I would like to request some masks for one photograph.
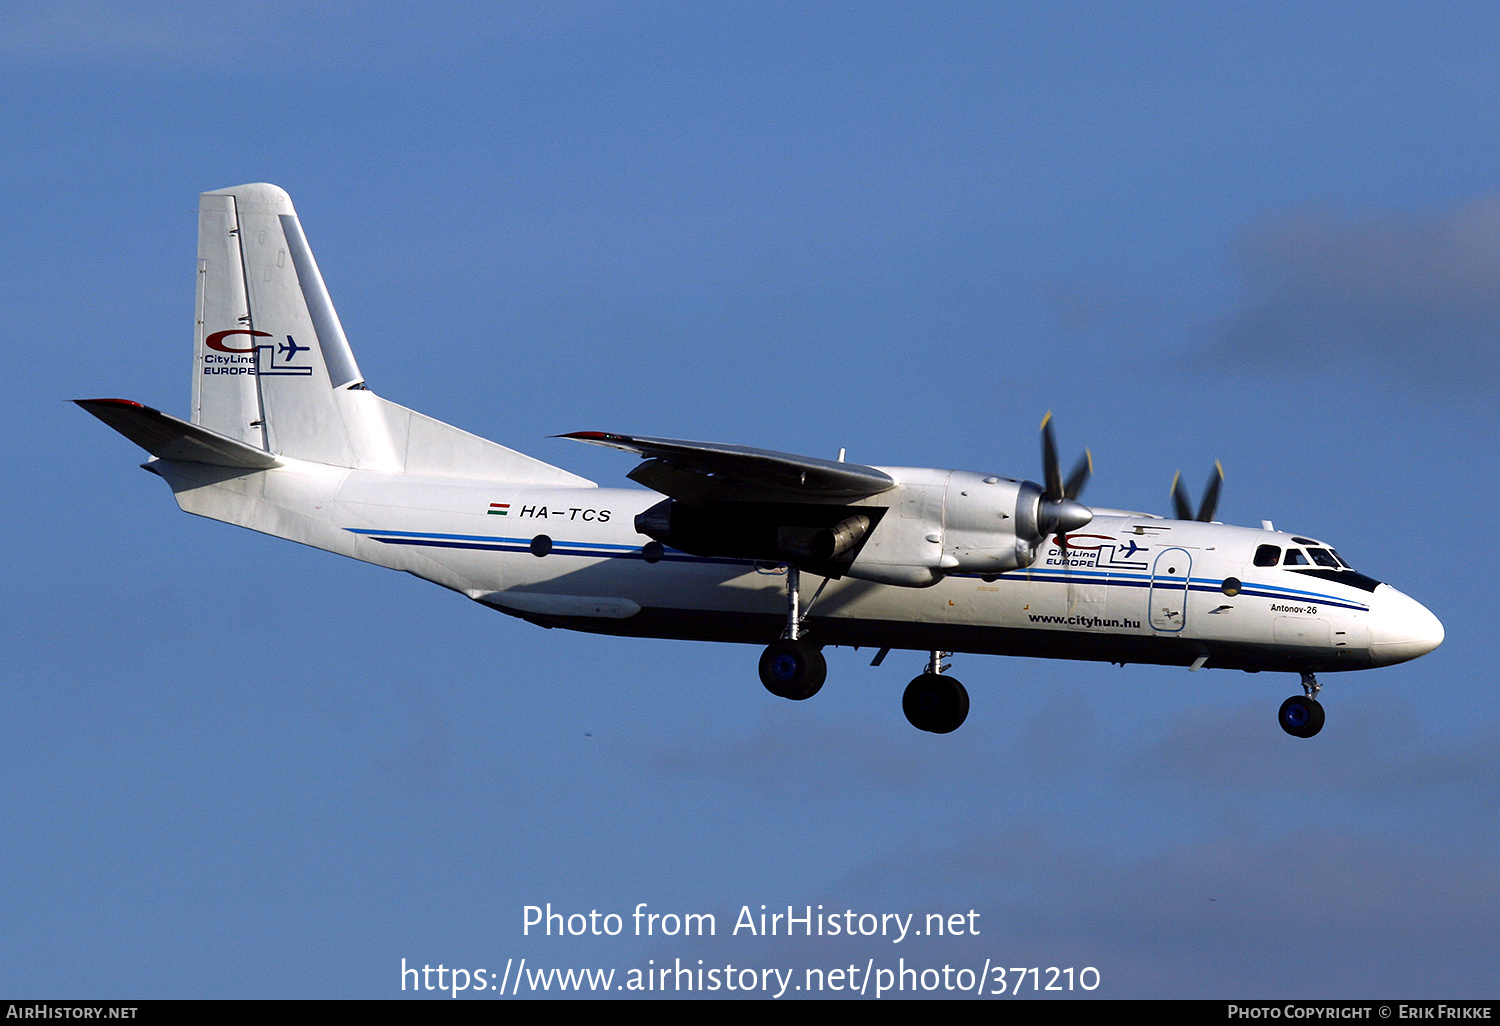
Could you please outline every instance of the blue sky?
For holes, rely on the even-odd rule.
[[[4,316],[13,339],[2,394],[13,552],[3,586],[8,664],[0,712],[0,994],[55,997],[398,996],[400,961],[501,971],[507,961],[629,969],[676,958],[798,968],[862,961],[1098,967],[1102,996],[1492,997],[1500,947],[1500,707],[1494,688],[1496,462],[1500,319],[1500,18],[1489,5],[693,4],[139,4],[17,2],[1,28]],[[179,513],[134,448],[64,400],[112,394],[186,411],[198,192],[266,180],[290,191],[370,387],[390,398],[605,483],[622,483],[630,459],[547,437],[583,428],[714,439],[871,463],[1039,473],[1037,422],[1053,409],[1063,450],[1093,449],[1089,502],[1165,512],[1174,470],[1199,488],[1216,458],[1227,468],[1221,519],[1311,533],[1434,609],[1448,629],[1444,647],[1414,664],[1324,679],[1328,727],[1311,743],[1284,737],[1273,717],[1292,677],[958,656],[974,705],[964,729],[941,739],[910,729],[898,705],[919,655],[831,651],[829,685],[796,706],[765,694],[749,647],[599,638],[531,628],[412,579]],[[981,935],[919,944],[723,937],[741,905],[909,913],[980,911]],[[563,910],[714,912],[715,940],[523,937],[522,907],[549,902]]]

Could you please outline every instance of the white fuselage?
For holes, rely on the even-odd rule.
[[[1258,549],[1305,550],[1309,541],[1277,532],[1096,509],[1092,523],[1069,536],[1066,552],[1048,538],[1029,567],[996,574],[949,574],[930,587],[903,587],[846,577],[829,581],[807,611],[822,578],[803,575],[804,636],[813,643],[1309,672],[1365,668],[1416,658],[1442,641],[1442,627],[1428,610],[1399,591],[1352,572],[1254,565]],[[534,623],[599,633],[767,644],[779,636],[788,616],[784,566],[667,550],[653,563],[633,520],[662,497],[640,489],[547,487],[336,468],[290,460],[281,468],[246,475],[159,459],[150,466],[168,480],[184,509],[413,573]],[[893,508],[871,536],[897,528],[900,514]],[[882,468],[901,480],[903,468]]]

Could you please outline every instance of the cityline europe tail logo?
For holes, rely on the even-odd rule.
[[[270,333],[249,329],[232,329],[212,333],[204,339],[205,346],[214,352],[205,353],[203,371],[204,375],[258,375],[310,376],[313,370],[311,365],[300,366],[294,363],[299,353],[311,351],[310,347],[299,345],[291,335],[286,335],[285,343],[264,344],[252,341],[250,345],[236,346],[227,341],[231,336],[248,336],[252,339],[274,338]]]

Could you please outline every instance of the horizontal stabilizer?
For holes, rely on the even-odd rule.
[[[268,469],[282,465],[273,454],[209,429],[181,420],[131,400],[103,398],[73,401],[78,405],[156,457],[184,462],[245,469]]]

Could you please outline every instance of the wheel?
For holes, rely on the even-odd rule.
[[[962,725],[968,714],[970,703],[967,691],[959,681],[951,677],[924,672],[909,683],[903,697],[903,711],[911,724],[921,730],[941,734],[950,733]]]
[[[1325,721],[1325,712],[1321,704],[1314,700],[1301,695],[1296,695],[1286,700],[1280,708],[1278,716],[1281,727],[1290,735],[1301,738],[1311,738],[1321,730]]]
[[[820,648],[803,641],[780,640],[768,646],[760,657],[759,672],[761,681],[771,693],[780,697],[798,701],[810,698],[820,690],[826,678],[827,669],[826,660]]]

